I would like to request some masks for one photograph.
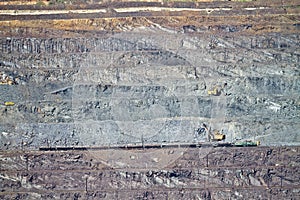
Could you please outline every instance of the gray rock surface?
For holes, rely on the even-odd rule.
[[[8,74],[14,79],[20,80],[14,85],[1,85],[0,97],[1,102],[12,101],[17,104],[12,107],[1,106],[1,149],[26,147],[35,149],[40,146],[97,145],[150,142],[195,142],[195,131],[204,123],[214,129],[223,130],[227,137],[226,141],[232,142],[238,139],[260,139],[263,145],[299,145],[299,105],[300,84],[299,73],[299,36],[295,35],[266,34],[254,37],[241,35],[227,36],[190,35],[180,33],[174,34],[157,31],[157,34],[152,34],[151,30],[137,30],[130,33],[122,33],[100,38],[53,38],[49,39],[33,38],[1,38],[1,72]],[[220,89],[219,97],[208,94],[215,86]],[[205,142],[206,136],[200,136],[196,140]]]

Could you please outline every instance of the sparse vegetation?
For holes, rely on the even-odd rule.
[[[49,2],[49,5],[64,4],[66,2],[63,0],[52,0]]]
[[[38,6],[45,6],[46,5],[43,1],[39,1],[35,4]]]

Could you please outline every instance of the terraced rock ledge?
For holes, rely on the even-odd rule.
[[[0,1],[0,171],[0,199],[296,199],[300,198],[299,187],[300,71],[299,4],[296,0],[251,1],[97,1],[12,1]],[[231,143],[248,140],[262,142],[260,147],[215,147],[215,141],[204,147],[186,147],[163,148],[164,144],[188,144],[209,143],[205,125],[226,135],[225,140],[216,143]],[[161,145],[162,149],[98,149],[93,147],[113,146],[129,144],[150,144]],[[41,151],[39,147],[68,147],[70,151]],[[78,149],[80,147],[92,147],[90,150]]]

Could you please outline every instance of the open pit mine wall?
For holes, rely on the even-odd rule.
[[[26,38],[8,37],[0,37],[0,68],[1,78],[9,77],[13,81],[12,85],[2,83],[0,93],[0,149],[35,149],[41,146],[98,146],[110,144],[150,142],[148,143],[206,141],[206,135],[195,135],[195,130],[204,123],[226,134],[226,141],[231,142],[237,139],[251,139],[260,140],[263,145],[299,145],[300,112],[300,86],[299,69],[300,55],[298,34],[286,34],[274,33],[257,35],[227,34],[219,35],[178,33],[147,28],[125,33],[103,34],[96,37],[56,37],[52,38],[30,37]],[[217,96],[209,95],[207,91],[219,88]],[[15,106],[3,106],[6,101],[14,102]]]
[[[1,175],[0,180],[1,191],[0,195],[1,199],[167,199],[246,199],[299,199],[300,195],[299,182],[300,178],[299,171],[299,147],[247,147],[243,148],[214,148],[208,151],[204,148],[187,149],[174,163],[162,168],[141,168],[137,167],[129,168],[125,167],[111,168],[98,159],[93,158],[86,151],[57,151],[48,153],[34,151],[2,154],[0,159],[1,163]],[[100,156],[104,151],[96,152]]]

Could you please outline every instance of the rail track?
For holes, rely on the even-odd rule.
[[[82,151],[97,150],[102,150],[113,149],[117,150],[121,149],[126,150],[134,150],[149,149],[170,148],[201,148],[222,147],[236,147],[238,146],[234,143],[224,142],[218,142],[212,143],[206,142],[208,143],[163,143],[159,144],[155,143],[149,144],[126,144],[106,146],[92,147],[93,146],[87,147],[82,147],[78,146],[72,147],[64,147],[60,146],[54,147],[47,147],[43,146],[38,149],[41,151],[67,151],[78,150]]]

